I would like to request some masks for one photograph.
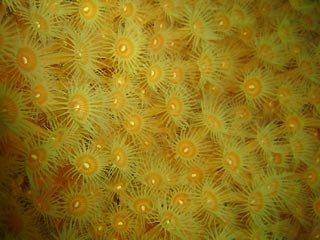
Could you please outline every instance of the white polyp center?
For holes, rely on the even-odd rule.
[[[151,70],[151,76],[154,76],[155,75],[155,71],[153,70]]]
[[[182,200],[178,200],[178,203],[181,205],[183,205],[184,202]]]
[[[35,96],[35,98],[40,98],[41,94],[40,93],[36,93]]]
[[[251,200],[250,204],[253,204],[251,205],[255,204],[255,200]]]
[[[255,89],[255,85],[253,84],[251,84],[247,87],[252,90]]]
[[[176,72],[173,73],[173,78],[176,78],[177,76]]]
[[[80,105],[78,103],[75,107],[74,105],[74,111],[79,111],[80,109]]]
[[[118,226],[123,226],[123,222],[121,221],[119,221],[118,224]]]
[[[191,175],[192,179],[193,178],[197,177],[197,175],[198,174],[194,173],[192,174]]]
[[[89,169],[90,168],[90,164],[86,162],[84,163],[83,164],[84,168]]]
[[[122,189],[122,187],[123,186],[119,185],[115,188],[118,190]]]
[[[37,160],[38,158],[39,157],[35,154],[32,154],[31,157],[33,160]]]
[[[157,39],[154,39],[153,42],[154,45],[157,45]]]
[[[28,64],[28,60],[27,57],[23,56],[22,58],[23,62],[23,64]]]
[[[230,159],[228,159],[227,162],[229,165],[232,165],[232,160]]]
[[[168,219],[167,221],[166,219],[166,223],[168,226],[171,222],[172,221]]]
[[[98,229],[98,231],[102,231],[103,227],[101,226],[99,226]]]
[[[151,182],[153,185],[154,185],[156,181],[154,180],[156,179],[152,179]]]
[[[159,27],[160,27],[161,30],[163,28],[163,24],[161,23]]]
[[[222,19],[219,23],[220,26],[224,25],[224,21],[223,23]]]
[[[75,207],[73,208],[78,208],[80,204],[79,201],[76,201],[73,206]]]
[[[186,146],[183,150],[184,154],[185,153],[189,152],[189,148],[187,147]]]
[[[96,147],[100,149],[101,148],[103,147],[99,144],[97,144]]]
[[[40,23],[37,21],[35,23],[38,29],[41,27]]]
[[[84,12],[87,13],[89,12],[90,8],[87,6],[86,5],[83,9]]]
[[[170,105],[171,109],[175,110],[176,108],[175,104],[172,104]]]
[[[120,160],[120,156],[118,154],[116,157],[117,162],[118,161]]]
[[[120,49],[121,52],[125,52],[127,49],[126,45],[124,44],[123,44]]]
[[[146,210],[146,207],[143,205],[142,204],[141,209],[143,212]]]
[[[134,126],[135,124],[135,122],[131,120],[130,122],[129,122],[131,126]]]
[[[115,104],[119,103],[118,102],[118,99],[116,97],[113,102]]]

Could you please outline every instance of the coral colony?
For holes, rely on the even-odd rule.
[[[160,239],[181,240],[263,240],[320,239],[320,4],[317,0],[46,0],[1,0],[0,10],[0,239],[50,239],[81,240],[88,239],[156,240]]]

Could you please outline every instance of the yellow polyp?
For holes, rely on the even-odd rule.
[[[90,0],[82,0],[82,1],[79,6],[79,11],[82,17],[86,20],[91,20],[95,18],[98,12],[98,8],[94,1]]]
[[[37,61],[37,57],[35,52],[30,48],[24,47],[26,48],[19,48],[17,54],[17,59],[16,59],[18,66],[24,70],[25,71],[30,72],[34,70],[37,66],[38,62]]]
[[[159,82],[161,78],[162,74],[162,72],[161,67],[160,67],[156,65],[155,66],[151,66],[150,71],[149,69],[148,80],[151,82],[155,84]]]
[[[33,102],[37,105],[43,105],[47,103],[48,97],[48,92],[46,88],[42,85],[35,85],[31,90]]]
[[[249,196],[248,201],[249,207],[252,211],[257,212],[263,209],[264,205],[264,201],[263,196],[261,192],[257,192],[253,193]]]
[[[191,200],[189,196],[186,193],[180,192],[176,194],[175,194],[172,201],[175,206],[180,207],[186,208],[186,207],[190,206],[191,202]]]
[[[207,191],[206,190],[203,194],[203,203],[206,209],[207,209],[214,212],[218,210],[219,209],[219,205],[218,200],[216,196],[213,192]]]
[[[124,16],[128,17],[133,16],[135,10],[134,10],[135,8],[132,2],[126,2],[128,3],[124,3],[122,7],[122,12]]]
[[[87,98],[81,95],[75,94],[75,95],[71,97],[70,103],[69,106],[69,110],[72,115],[76,121],[78,121],[82,122],[86,120],[89,115],[89,104]]]
[[[113,227],[119,231],[125,231],[129,226],[129,222],[127,217],[123,215],[116,215],[113,219],[112,223]]]
[[[288,131],[291,132],[296,132],[300,130],[301,130],[301,122],[299,118],[295,116],[291,116],[293,117],[290,117],[286,120],[285,125]]]
[[[126,167],[128,163],[128,160],[126,152],[121,148],[115,148],[112,153],[112,161],[117,167],[122,168]]]
[[[195,157],[197,153],[197,150],[195,144],[191,141],[187,139],[183,139],[179,141],[176,147],[176,151],[178,155],[184,159],[191,159]]]
[[[27,167],[33,171],[37,171],[41,169],[44,163],[45,164],[47,161],[47,153],[45,149],[43,148],[39,148],[30,151],[28,156]]]
[[[171,115],[176,116],[180,115],[183,111],[183,102],[177,97],[170,97],[172,98],[168,99],[167,103],[167,107],[168,111]]]
[[[236,152],[229,152],[225,155],[224,160],[224,166],[228,169],[234,172],[237,172],[240,168],[241,164],[241,160],[239,156]]]
[[[89,177],[95,175],[97,171],[98,167],[98,160],[92,155],[83,155],[85,156],[80,156],[76,161],[76,165],[79,172],[81,174]]]
[[[145,214],[149,213],[153,205],[151,200],[150,200],[146,198],[139,198],[134,201],[133,206],[136,212],[140,214]]]
[[[14,101],[14,100],[6,96],[4,96],[0,98],[0,102],[2,109],[0,109],[1,113],[5,120],[11,123],[15,122],[17,118],[19,113],[18,108],[18,107]]]
[[[134,54],[135,50],[133,42],[130,39],[126,38],[119,38],[115,45],[115,51],[117,56],[122,59],[130,59]]]
[[[251,78],[246,80],[245,79],[244,86],[244,91],[248,96],[252,97],[256,97],[260,96],[260,95],[262,91],[262,87],[261,80],[258,78]]]
[[[78,194],[76,194],[69,197],[66,202],[66,210],[67,214],[72,216],[75,217],[80,217],[81,215],[85,215],[88,210],[88,202],[85,196]]]
[[[140,116],[136,115],[133,115],[127,120],[126,125],[127,129],[132,133],[137,133],[141,130],[142,126],[142,120]]]
[[[150,187],[157,187],[161,185],[163,181],[163,179],[161,175],[157,173],[148,173],[150,174],[146,175],[145,180],[146,184]]]

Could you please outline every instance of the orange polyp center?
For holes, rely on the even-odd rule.
[[[183,102],[177,97],[170,97],[172,98],[168,99],[167,104],[167,109],[170,114],[174,116],[176,116],[180,115],[183,111]]]
[[[1,98],[0,101],[2,108],[1,110],[5,120],[12,123],[13,122],[15,121],[18,116],[18,108],[14,101],[10,98],[6,96],[5,96]]]
[[[122,168],[126,167],[128,162],[127,156],[125,151],[121,148],[115,148],[112,154],[112,159],[113,165],[114,163],[117,167]]]
[[[240,105],[237,109],[236,107],[236,115],[241,119],[246,120],[250,119],[251,114],[247,106],[245,105],[241,106]]]
[[[90,155],[83,155],[85,156],[80,156],[77,160],[77,167],[79,172],[82,172],[80,173],[87,176],[91,176],[95,174],[97,170],[98,166],[97,165],[97,160],[94,156]]]
[[[194,143],[188,139],[181,139],[177,145],[176,150],[176,151],[180,157],[184,158],[185,159],[191,159],[195,157],[197,152],[196,147]]]
[[[115,112],[119,112],[124,108],[125,102],[125,98],[123,93],[119,91],[112,94],[112,106],[113,110],[117,111]]]
[[[46,19],[40,15],[36,14],[34,17],[34,23],[37,29],[41,31],[41,32],[45,32],[48,31],[49,27],[48,23]]]
[[[173,83],[179,83],[183,82],[184,76],[184,71],[182,67],[178,66],[176,68],[175,66],[172,73],[172,77],[171,78]]]
[[[71,196],[67,201],[66,206],[67,204],[66,209],[67,213],[75,217],[80,217],[86,213],[88,209],[88,203],[87,199],[83,196],[79,194],[78,194]]]
[[[30,169],[34,171],[41,169],[43,163],[47,161],[47,153],[45,149],[43,148],[40,148],[32,150],[29,152],[27,164]]]
[[[229,152],[225,155],[224,162],[226,164],[224,164],[227,169],[231,169],[230,170],[235,172],[235,171],[239,170],[240,166],[241,160],[239,156],[236,152]]]
[[[198,18],[193,22],[192,29],[193,27],[193,31],[196,35],[200,35],[203,34],[204,30],[204,26],[202,21],[200,21],[202,20]]]
[[[163,181],[162,176],[160,174],[156,173],[150,173],[145,177],[145,181],[149,187],[156,187],[160,186]]]
[[[87,118],[89,114],[89,105],[87,100],[84,96],[76,94],[71,99],[69,106],[69,108],[72,114],[76,119],[77,120],[81,121],[85,121]]]
[[[249,197],[248,201],[250,209],[254,211],[260,211],[264,206],[263,196],[261,192],[256,192],[252,194]]]
[[[312,75],[313,71],[312,64],[307,61],[302,61],[300,64],[299,68],[302,73],[307,76],[308,76]]]
[[[129,17],[133,15],[134,13],[134,8],[135,10],[133,3],[131,2],[126,2],[128,3],[124,3],[121,10],[122,10],[123,15],[127,17]]]
[[[159,33],[155,35],[151,38],[150,42],[150,46],[152,50],[157,51],[161,50],[163,47],[164,43],[164,39],[162,35],[162,34]]]
[[[320,199],[316,199],[313,205],[314,212],[319,216],[320,216]]]
[[[33,102],[39,105],[42,105],[46,103],[48,99],[48,93],[46,88],[42,85],[37,85],[31,89],[32,96]]]
[[[218,29],[222,31],[228,31],[230,28],[231,24],[229,18],[225,15],[221,15],[216,18],[217,24]]]
[[[39,212],[44,213],[49,213],[50,209],[51,209],[47,199],[43,197],[38,197],[34,199],[34,202],[33,200],[35,206]]]
[[[198,64],[199,70],[202,74],[211,72],[212,71],[212,67],[213,63],[212,65],[213,59],[212,61],[212,56],[204,56],[199,59],[199,63]]]
[[[152,66],[149,70],[148,77],[149,81],[156,84],[157,83],[158,83],[161,78],[162,74],[162,68],[156,65],[154,66]]]
[[[216,116],[212,115],[208,115],[207,118],[208,123],[211,128],[216,129],[221,129],[222,125],[221,121]]]
[[[301,130],[301,122],[299,118],[295,116],[294,116],[287,118],[286,124],[285,124],[287,129],[291,132],[296,132],[300,130]]]
[[[87,20],[91,20],[97,15],[98,9],[96,5],[93,1],[89,0],[84,0],[80,3],[79,7],[79,11],[82,16]]]
[[[113,219],[112,223],[114,228],[118,231],[125,231],[127,230],[129,226],[129,222],[126,216],[122,215],[116,215]]]
[[[204,175],[203,171],[199,169],[192,168],[190,169],[189,170],[187,174],[187,178],[189,183],[195,183],[197,184],[202,183],[204,176]]]
[[[161,221],[163,223],[164,227],[168,227],[172,224],[176,224],[177,223],[177,219],[174,214],[170,211],[165,211],[162,216]]]
[[[36,68],[37,64],[37,59],[36,55],[32,49],[26,47],[24,48],[20,48],[17,53],[17,62],[19,66],[20,67],[24,70],[28,72],[32,71]]]
[[[141,130],[142,126],[142,120],[140,116],[136,115],[132,115],[128,121],[127,119],[126,126],[127,124],[127,128],[130,132],[134,133],[138,133]]]
[[[273,180],[266,186],[267,190],[269,196],[273,196],[277,195],[279,188],[279,184],[280,184],[278,180],[276,179]]]
[[[309,185],[314,185],[318,182],[319,176],[317,171],[313,168],[309,168],[306,173],[307,178],[306,180]]]
[[[173,198],[173,204],[176,206],[185,208],[189,206],[190,205],[190,201],[191,201],[189,196],[186,193],[180,192],[176,194]]]
[[[273,59],[274,56],[272,46],[266,44],[262,44],[260,47],[260,53],[261,57],[265,60],[268,60]]]
[[[77,58],[80,63],[84,65],[88,63],[89,61],[90,56],[85,43],[82,42],[78,44],[77,48],[76,53],[75,52]]]
[[[203,194],[204,206],[211,211],[217,211],[219,207],[218,200],[216,196],[213,192],[207,191],[206,190]]]
[[[257,97],[261,94],[262,90],[262,86],[261,81],[259,78],[249,78],[251,79],[247,79],[244,83],[244,90],[247,95],[251,97]]]
[[[117,42],[115,48],[117,56],[122,59],[128,59],[132,57],[134,53],[134,49],[135,50],[133,42],[130,39],[126,38],[120,38]]]
[[[140,214],[146,214],[151,210],[153,203],[152,205],[152,201],[146,198],[139,198],[134,201],[133,206],[136,212]]]
[[[248,42],[252,40],[253,36],[253,32],[251,28],[249,27],[245,27],[241,28],[239,33],[240,35],[240,37],[243,41]]]
[[[283,160],[282,154],[278,153],[272,153],[271,159],[274,164],[281,164]]]

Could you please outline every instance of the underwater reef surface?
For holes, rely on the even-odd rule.
[[[315,0],[102,0],[0,0],[0,239],[63,239],[67,240],[80,239],[147,240],[154,239],[187,240],[320,239],[320,16],[320,2]]]

